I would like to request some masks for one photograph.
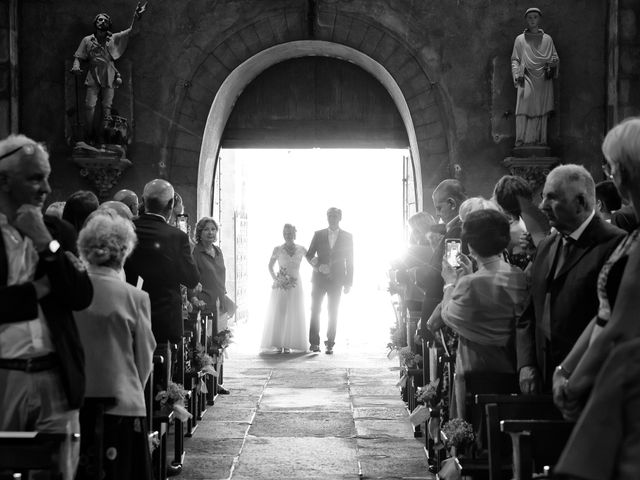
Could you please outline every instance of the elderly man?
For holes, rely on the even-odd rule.
[[[309,335],[310,348],[311,352],[319,352],[319,317],[322,303],[326,294],[328,299],[329,322],[325,344],[325,354],[332,354],[336,335],[339,304],[342,292],[349,294],[353,281],[353,238],[351,234],[339,228],[339,224],[342,218],[342,210],[332,207],[327,210],[328,228],[315,232],[308,250],[306,256],[309,261],[313,266],[312,285],[312,302]]]
[[[127,189],[124,189],[117,191],[113,198],[113,201],[121,202],[128,207],[131,213],[134,218],[138,217],[139,213],[139,200],[137,194],[131,190]]]
[[[85,383],[83,350],[71,311],[85,309],[92,301],[93,289],[88,276],[75,257],[65,253],[46,228],[41,210],[50,190],[48,179],[51,170],[47,153],[42,146],[21,134],[0,141],[0,383],[0,430],[63,433],[79,433],[78,410],[83,400]],[[73,478],[79,451],[76,447],[64,450],[61,460],[61,469],[65,479]]]
[[[193,288],[199,283],[199,274],[191,254],[188,236],[183,232],[167,223],[172,213],[174,205],[174,190],[171,184],[165,180],[157,179],[146,184],[143,195],[145,212],[134,221],[139,243],[125,264],[127,281],[135,285],[142,281],[142,289],[148,292],[150,297],[152,328],[157,343],[167,342],[174,344],[180,342],[183,333],[182,304],[180,285],[184,285],[189,288]]]
[[[561,362],[569,352],[586,326],[598,312],[597,279],[602,266],[624,235],[623,231],[609,224],[596,214],[595,184],[589,172],[582,166],[570,164],[560,166],[551,171],[545,182],[540,207],[556,231],[539,244],[536,257],[531,268],[531,296],[529,305],[517,322],[516,338],[520,386],[523,393],[532,393],[542,386],[545,391],[550,390],[553,371],[553,367]]]
[[[443,222],[445,227],[444,234],[435,248],[428,267],[417,273],[416,283],[427,292],[422,306],[421,323],[421,335],[424,339],[429,336],[427,329],[427,322],[442,299],[444,282],[441,275],[442,261],[445,249],[446,239],[461,238],[462,223],[458,214],[460,206],[466,198],[465,189],[459,181],[454,179],[445,179],[434,190],[432,197],[437,217]],[[468,253],[467,245],[463,245],[463,252]]]

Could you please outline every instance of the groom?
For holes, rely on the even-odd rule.
[[[315,232],[306,256],[313,267],[312,284],[312,303],[309,336],[310,348],[312,352],[320,352],[319,319],[321,307],[325,294],[328,298],[328,309],[329,323],[327,333],[326,354],[332,354],[335,341],[339,303],[342,291],[346,294],[350,291],[353,279],[353,240],[351,234],[339,229],[339,223],[343,217],[340,209],[333,207],[327,211],[327,220],[330,228],[320,230]]]

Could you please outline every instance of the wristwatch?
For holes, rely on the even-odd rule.
[[[54,256],[61,246],[59,242],[54,239],[49,242],[47,246],[41,253],[45,260]]]

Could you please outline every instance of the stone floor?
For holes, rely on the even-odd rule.
[[[406,410],[395,385],[398,380],[397,361],[387,360],[383,350],[373,353],[336,350],[332,357],[323,353],[261,354],[234,353],[225,363],[225,386],[232,391],[229,396],[219,396],[198,426],[194,436],[185,441],[186,455],[181,478],[185,480],[244,479],[433,479],[428,473],[422,438],[414,438]]]

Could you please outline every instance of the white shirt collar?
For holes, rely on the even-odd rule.
[[[587,219],[574,231],[569,235],[573,240],[577,241],[583,233],[595,215],[595,210],[593,210]]]
[[[149,212],[145,212],[146,215],[154,216],[160,218],[166,223],[168,222],[166,218],[162,215],[155,213]]]

